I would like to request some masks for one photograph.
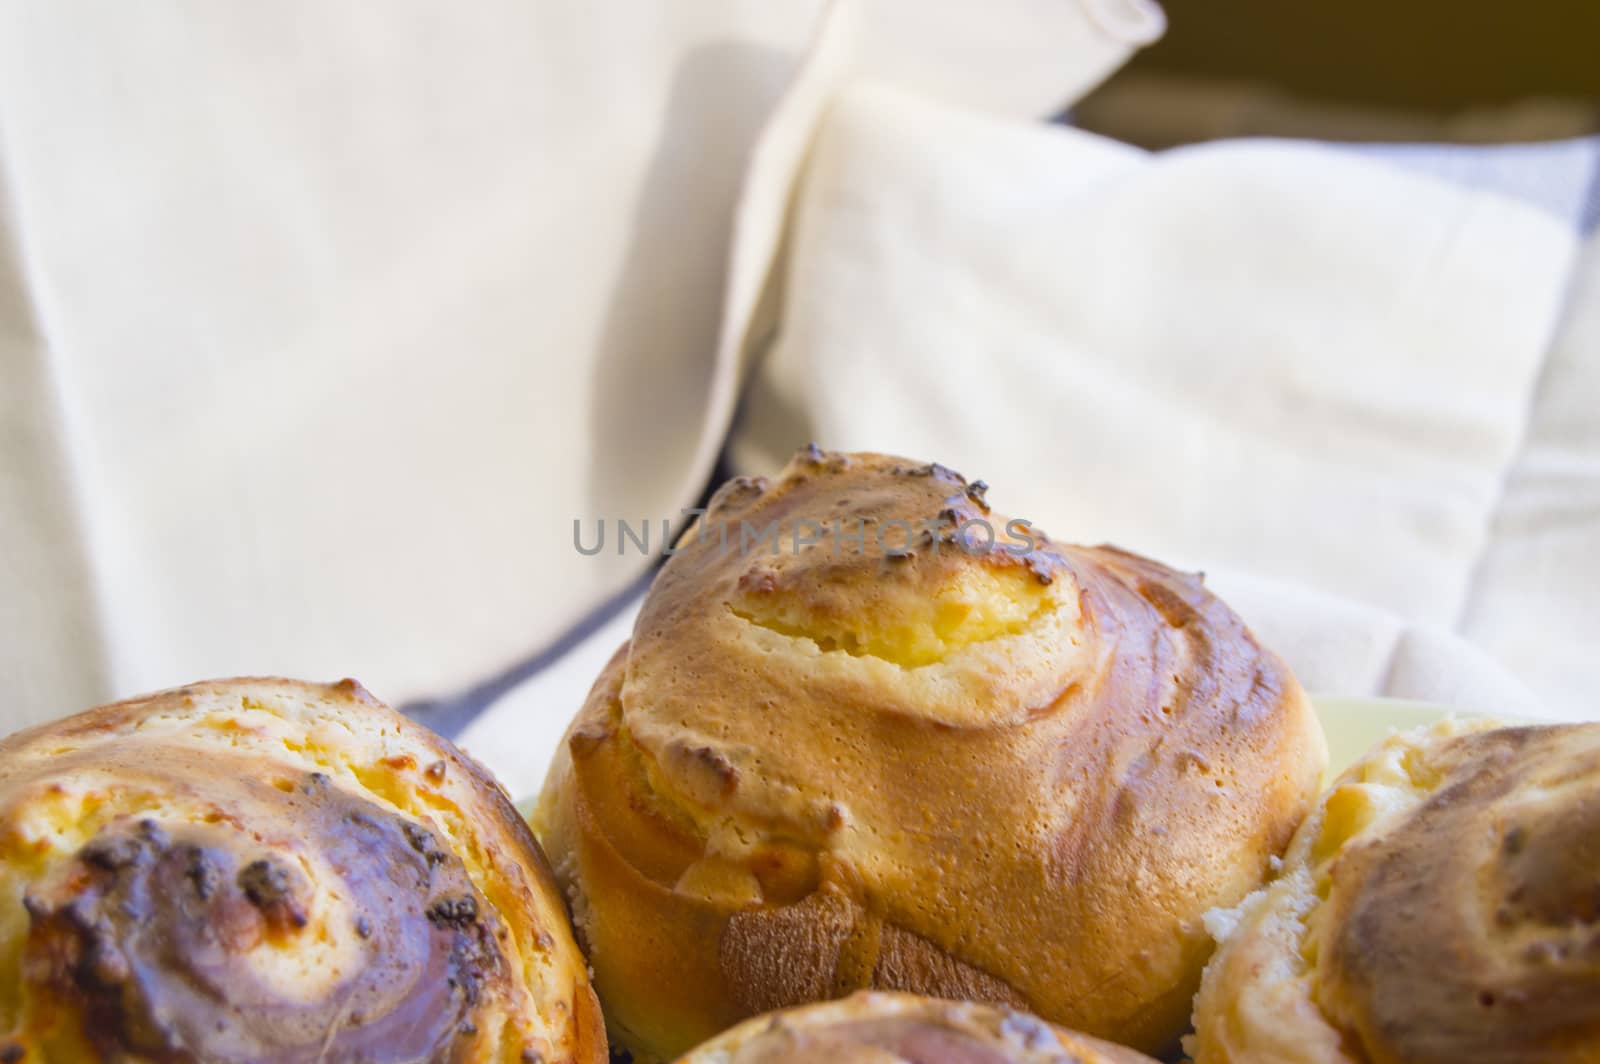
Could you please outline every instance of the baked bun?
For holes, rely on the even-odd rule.
[[[615,1037],[645,1058],[669,1058],[752,1014],[872,988],[1006,1004],[1097,1036],[1156,1050],[1178,1038],[1210,946],[1201,915],[1252,891],[1313,800],[1326,755],[1316,716],[1292,675],[1198,579],[1115,549],[1063,546],[1031,530],[1029,551],[984,500],[985,488],[944,468],[881,455],[800,454],[776,480],[740,478],[723,487],[657,576],[628,643],[605,668],[556,755],[536,819],[573,909]],[[739,549],[769,529],[777,542]],[[866,521],[862,548],[849,538]]]
[[[905,994],[862,991],[842,1000],[802,1006],[748,1020],[685,1055],[677,1064],[927,1064],[1157,1064],[1136,1051],[1055,1027],[1027,1014],[983,1004],[938,1000]]]
[[[1214,923],[1222,943],[1197,998],[1192,1050],[1199,1064],[1304,1062],[1308,1064],[1460,1064],[1573,1064],[1600,1061],[1600,724],[1497,728],[1493,724],[1448,722],[1388,739],[1339,778],[1297,834],[1278,878]]]
[[[188,687],[102,707],[0,742],[0,1061],[570,1061],[596,1064],[607,1057],[602,1021],[560,898],[534,840],[497,784],[452,745],[381,705],[351,680],[331,686],[278,680],[231,680]]]

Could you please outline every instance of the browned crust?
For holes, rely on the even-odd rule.
[[[608,1064],[610,1056],[604,1016],[597,996],[591,986],[585,981],[578,990],[576,997],[577,1050],[574,1056],[577,1064]]]
[[[647,1058],[670,1056],[758,1009],[880,985],[1027,1004],[1050,1020],[1155,1050],[1180,1033],[1209,946],[1200,919],[1209,908],[1234,904],[1258,883],[1313,799],[1325,756],[1316,717],[1292,675],[1198,579],[1117,549],[1061,546],[1036,532],[1041,548],[1024,560],[919,547],[911,556],[838,557],[827,550],[719,556],[689,532],[652,587],[631,641],[603,671],[553,766],[541,806],[541,831],[576,913],[616,1036]],[[802,452],[778,480],[735,480],[715,496],[705,520],[795,521],[811,512],[953,521],[992,514],[981,489],[948,470],[888,456]],[[972,576],[1042,598],[1042,608],[979,642],[898,664],[877,656],[883,634],[849,635],[857,619],[889,629]]]
[[[883,920],[841,891],[823,888],[795,905],[752,909],[733,914],[721,938],[721,969],[740,1007],[750,1013],[759,1013],[837,997],[859,989],[899,991],[937,998],[975,1001],[1026,1009],[1029,1003],[1012,986],[954,957],[926,939]]]
[[[1130,1049],[1051,1025],[1024,1013],[988,1005],[934,999],[901,993],[859,992],[845,999],[808,1005],[759,1016],[720,1035],[682,1057],[678,1064],[801,1064],[825,1059],[847,1061],[861,1054],[920,1060],[936,1059],[953,1064],[1155,1064],[1150,1058]]]
[[[35,795],[50,794],[52,773],[69,771],[68,764],[91,767],[102,778],[99,802],[113,816],[94,838],[119,846],[128,820],[115,818],[119,781],[130,770],[146,793],[170,766],[190,757],[191,771],[172,776],[172,811],[138,822],[156,847],[138,867],[148,867],[167,846],[183,846],[198,854],[196,839],[209,839],[224,867],[258,858],[238,875],[240,886],[266,915],[281,896],[290,906],[276,934],[293,936],[310,911],[291,898],[320,886],[304,881],[292,856],[276,871],[268,838],[242,846],[236,859],[230,855],[231,837],[224,831],[193,827],[182,810],[210,801],[223,802],[224,822],[249,824],[251,801],[278,801],[279,792],[259,781],[219,778],[215,784],[207,782],[215,768],[243,763],[240,758],[257,758],[258,772],[277,778],[283,790],[305,773],[306,760],[270,746],[219,747],[218,761],[192,760],[203,747],[166,748],[163,733],[137,731],[136,725],[158,713],[178,720],[171,734],[185,742],[202,733],[184,731],[181,715],[192,710],[200,714],[265,709],[292,734],[297,719],[314,728],[317,721],[313,707],[326,707],[353,729],[350,750],[364,771],[386,773],[385,795],[400,801],[403,832],[381,826],[392,819],[380,804],[365,804],[365,786],[312,772],[293,788],[288,800],[312,809],[327,796],[337,798],[334,809],[350,806],[349,816],[371,840],[359,843],[366,853],[379,844],[373,831],[389,832],[400,847],[397,857],[414,863],[438,899],[428,902],[428,923],[413,926],[407,935],[430,934],[436,942],[458,941],[467,952],[452,961],[452,979],[467,980],[463,1008],[494,1011],[472,1011],[460,1034],[452,1039],[451,1059],[477,1060],[494,1045],[494,1060],[507,1050],[504,1038],[511,1038],[511,1053],[532,1022],[546,1023],[567,1046],[561,1058],[595,1064],[608,1058],[603,1021],[582,959],[573,940],[560,888],[541,848],[501,786],[484,767],[442,738],[386,707],[352,679],[329,685],[267,677],[212,681],[123,700],[19,733],[0,741],[0,811],[7,834],[28,814]],[[40,1001],[38,1036],[52,1041],[39,1044],[42,1052],[59,1055],[72,1034],[59,1023],[80,1009],[102,1010],[94,996],[75,1004],[60,996],[72,980],[71,971],[31,962],[26,971],[0,973],[0,981],[29,980],[29,1000]],[[30,887],[31,940],[48,932],[69,949],[78,932],[55,917],[41,925],[56,895],[69,900],[85,881],[75,872],[65,879],[55,876],[55,886]],[[402,796],[427,792],[466,819],[461,821],[476,838],[471,852],[450,853],[440,832],[417,829],[435,815],[428,803],[410,809]],[[515,940],[519,966],[542,954],[548,985],[527,985],[497,956]],[[226,900],[217,892],[232,889],[230,879],[212,880],[197,901],[184,903],[192,914],[206,914],[205,904]],[[363,919],[358,930],[340,925],[330,933],[342,936],[388,934],[382,921]],[[462,860],[475,867],[479,859],[486,863],[473,874],[486,876],[487,894],[478,893],[466,881]],[[122,1037],[102,1019],[85,1033],[97,1043]],[[317,846],[314,823],[301,817],[300,845]],[[13,1045],[26,1051],[35,1036],[27,1026],[13,1034]],[[93,869],[89,882],[104,882],[94,890],[123,891],[116,878],[94,880],[103,874]],[[546,1017],[539,1021],[515,1012],[531,1001]],[[510,977],[519,990],[502,994],[494,980]],[[397,878],[377,896],[396,897],[402,880]],[[131,951],[135,946],[112,937],[110,948]],[[361,761],[375,750],[395,751],[374,761]],[[124,743],[145,744],[130,755],[122,754]],[[168,916],[163,919],[211,919],[206,915]],[[444,992],[443,971],[430,993]],[[71,748],[64,761],[48,751]],[[465,893],[477,893],[476,910],[472,907]],[[470,963],[481,969],[474,975],[462,966]],[[291,713],[279,714],[277,706],[294,707]],[[389,877],[400,875],[390,863]],[[356,890],[347,882],[342,891]],[[92,896],[75,904],[92,903]]]
[[[1600,1059],[1600,724],[1502,728],[1446,739],[1428,753],[1428,769],[1440,776],[1430,795],[1393,826],[1341,851],[1333,871],[1334,885],[1325,913],[1319,1002],[1357,1051],[1371,1059],[1443,1064],[1469,1059],[1481,1062],[1586,1062]]]

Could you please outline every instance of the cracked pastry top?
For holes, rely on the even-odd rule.
[[[1201,914],[1253,890],[1313,799],[1326,754],[1314,713],[1292,674],[1199,579],[1114,548],[1066,546],[991,509],[985,486],[935,464],[809,448],[773,479],[741,478],[724,485],[660,570],[628,642],[603,671],[556,757],[535,819],[570,901],[614,1035],[645,1059],[670,1058],[744,1016],[871,987],[1000,1003],[1097,1035],[1155,1050],[1177,1039],[1209,948]]]

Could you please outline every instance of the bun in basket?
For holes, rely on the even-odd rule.
[[[910,995],[864,991],[842,1000],[804,1006],[748,1020],[687,1054],[677,1064],[847,1064],[870,1061],[874,1064],[1070,1064],[1156,1064],[1152,1059],[1130,1049],[1063,1030],[1026,1014],[986,1005],[929,999]]]
[[[614,1036],[645,1059],[668,1059],[752,1014],[872,988],[998,1003],[1150,1051],[1176,1042],[1211,945],[1201,916],[1254,890],[1313,800],[1326,755],[1317,719],[1294,677],[1197,578],[1113,548],[1064,546],[1031,529],[1029,550],[1002,532],[985,552],[982,528],[1019,530],[989,508],[984,487],[942,467],[877,454],[833,454],[806,450],[774,480],[740,478],[723,487],[658,575],[628,643],[603,671],[557,754],[536,817],[586,946]],[[771,528],[775,539],[740,550]]]
[[[1450,721],[1390,738],[1339,777],[1297,834],[1279,877],[1214,923],[1222,942],[1196,1003],[1196,1034],[1190,1047],[1199,1064],[1388,1064],[1457,1064],[1586,1064],[1600,1060],[1600,724],[1511,727]]]
[[[535,842],[498,785],[450,744],[380,704],[352,681],[326,685],[276,680],[232,680],[191,686],[102,707],[0,742],[0,1058],[9,1061],[565,1061],[597,1064],[607,1059],[603,1025],[559,895]]]

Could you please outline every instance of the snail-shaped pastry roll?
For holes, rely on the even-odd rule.
[[[644,1058],[670,1058],[747,1016],[867,988],[1027,1008],[1052,1022],[1151,1051],[1176,1042],[1211,945],[1201,917],[1255,889],[1314,798],[1326,753],[1313,709],[1290,673],[1197,578],[1115,549],[1062,546],[990,509],[984,487],[941,467],[881,455],[810,452],[802,452],[776,480],[738,479],[723,487],[657,576],[628,643],[603,671],[556,757],[535,818],[573,909],[615,1037]]]
[[[802,1006],[748,1020],[688,1053],[677,1064],[973,1064],[1157,1064],[1151,1058],[1127,1048],[1058,1028],[1027,1014],[988,1005],[931,999],[906,994],[863,991],[838,1001]]]
[[[107,706],[13,736],[0,743],[0,1061],[315,1062],[604,1062],[604,1027],[559,896],[536,844],[498,785],[450,744],[384,707],[351,680],[331,686],[275,680],[239,680],[197,685]]]
[[[1208,970],[1195,1009],[1196,1034],[1189,1045],[1199,1064],[1590,1064],[1600,1060],[1600,724],[1511,727],[1449,721],[1388,739],[1339,778],[1297,834],[1277,879],[1213,923],[1222,943]]]

